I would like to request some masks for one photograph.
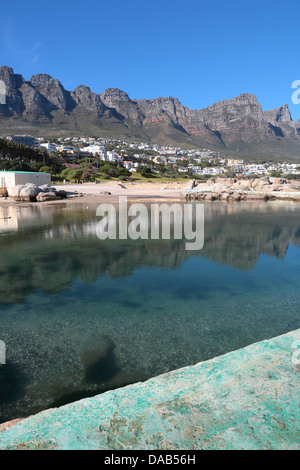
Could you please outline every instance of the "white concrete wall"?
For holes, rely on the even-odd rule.
[[[15,173],[9,172],[2,172],[1,170],[0,175],[0,187],[6,187],[6,188],[15,186]]]
[[[2,182],[2,178],[6,179],[5,180],[5,185],[7,188],[22,184],[24,185],[27,183],[33,183],[39,186],[46,184],[51,184],[51,175],[47,173],[18,173],[1,171],[0,174],[0,187]]]

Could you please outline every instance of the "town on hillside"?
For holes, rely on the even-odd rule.
[[[39,138],[27,135],[1,136],[0,157],[0,170],[25,171],[42,171],[51,173],[53,177],[62,178],[66,181],[77,180],[94,181],[98,178],[116,178],[125,180],[130,177],[139,175],[141,177],[193,178],[204,179],[215,176],[270,176],[290,178],[300,178],[300,163],[295,163],[267,161],[250,161],[240,160],[210,149],[198,149],[186,150],[181,148],[109,139],[88,137],[61,137],[53,139]],[[31,148],[39,158],[28,158],[26,164],[18,154],[18,149],[21,156],[23,148]],[[13,158],[10,152],[5,149],[14,147],[16,151]]]

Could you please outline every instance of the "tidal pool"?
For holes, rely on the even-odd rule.
[[[138,381],[178,368],[194,364],[265,339],[280,335],[300,327],[300,203],[208,203],[204,205],[204,245],[200,251],[186,251],[185,240],[129,240],[99,240],[95,231],[99,219],[96,215],[97,205],[69,204],[62,205],[0,208],[0,340],[6,345],[6,364],[0,365],[0,422],[30,414]]]

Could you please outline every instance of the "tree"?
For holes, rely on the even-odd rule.
[[[30,162],[30,166],[29,164],[31,170],[35,172],[39,172],[43,165],[42,162],[32,162],[31,164]]]
[[[152,176],[153,174],[151,168],[147,167],[148,166],[143,166],[139,165],[137,168],[137,170],[143,177],[148,178]]]
[[[65,179],[71,181],[76,175],[76,171],[78,170],[71,168],[65,168],[61,173],[60,175],[62,179]]]
[[[52,168],[48,166],[42,166],[41,168],[40,166],[39,172],[46,173],[51,173],[52,175]]]
[[[278,178],[282,176],[282,174],[281,170],[277,170],[276,172],[276,170],[272,170],[271,172],[270,170],[270,176],[273,177],[278,177]]]
[[[84,172],[81,170],[70,168],[68,174],[68,179],[71,180],[81,180]]]
[[[32,171],[29,165],[28,164],[21,161],[13,161],[7,160],[4,160],[0,161],[0,170],[3,171],[28,171],[28,172]]]

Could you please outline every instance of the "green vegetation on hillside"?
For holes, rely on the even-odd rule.
[[[0,139],[0,171],[28,171],[39,172],[41,169],[46,167],[48,171],[53,175],[60,173],[64,167],[62,158],[51,155],[43,148],[36,149],[23,145],[19,145],[12,141],[9,141],[5,139]]]

